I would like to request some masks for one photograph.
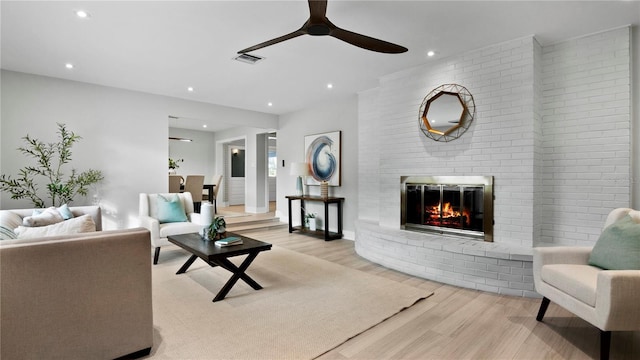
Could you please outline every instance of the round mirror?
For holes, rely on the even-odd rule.
[[[471,123],[475,114],[475,106],[471,95],[466,88],[459,85],[451,84],[447,84],[439,87],[430,92],[425,98],[420,108],[420,128],[427,137],[437,141],[448,141],[453,140],[459,137],[467,130]]]

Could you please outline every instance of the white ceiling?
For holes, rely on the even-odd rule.
[[[252,66],[232,60],[237,51],[298,29],[309,18],[307,1],[103,1],[3,1],[1,5],[1,64],[4,69],[110,86],[275,114],[283,114],[375,87],[380,76],[489,45],[533,34],[542,45],[621,26],[640,24],[640,1],[363,1],[329,0],[327,15],[332,22],[342,28],[405,46],[410,50],[402,54],[385,54],[368,51],[329,37],[303,36],[253,52],[267,59]],[[73,11],[83,9],[91,14],[90,19],[78,19]],[[430,49],[437,53],[431,59],[425,55]],[[76,67],[70,71],[64,67],[68,61]],[[327,83],[333,83],[333,89],[327,89]],[[191,85],[195,92],[186,91]]]

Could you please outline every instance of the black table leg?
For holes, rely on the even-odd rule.
[[[289,197],[288,202],[288,217],[289,233],[292,233],[293,231],[292,218],[291,203],[292,201]]]
[[[252,252],[246,258],[239,267],[238,267],[226,258],[216,259],[215,263],[220,266],[233,273],[233,275],[218,293],[213,300],[213,302],[223,300],[231,289],[240,278],[255,290],[259,290],[263,288],[254,280],[245,273],[246,270],[257,256],[259,252]]]
[[[187,271],[187,270],[193,263],[198,257],[196,255],[192,255],[183,265],[176,273],[177,274],[181,274]]]

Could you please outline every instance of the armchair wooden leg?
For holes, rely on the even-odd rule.
[[[160,247],[156,247],[155,250],[153,264],[156,265],[158,261],[159,257],[160,249]]]
[[[543,318],[549,305],[550,301],[548,298],[544,297],[543,297],[538,313],[536,319],[538,321],[542,321]]]
[[[601,329],[600,336],[601,340],[600,349],[600,359],[603,360],[608,360],[609,358],[611,339],[611,331],[602,331]]]

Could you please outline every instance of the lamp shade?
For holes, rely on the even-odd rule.
[[[309,176],[310,174],[309,168],[307,163],[305,162],[293,162],[291,165],[290,171],[290,175],[299,176]]]

